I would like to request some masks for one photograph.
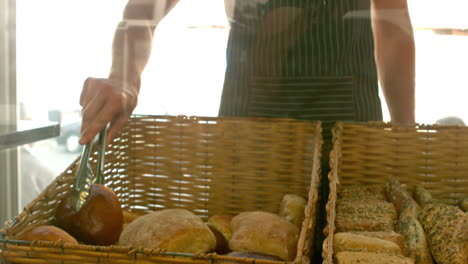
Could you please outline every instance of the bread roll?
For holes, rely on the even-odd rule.
[[[291,261],[295,259],[298,239],[299,235],[299,229],[293,224],[278,215],[272,213],[257,211],[252,212],[243,212],[234,217],[231,222],[232,237],[229,243],[231,251],[245,251],[256,252],[276,256],[284,260]]]
[[[428,242],[423,228],[420,223],[414,215],[412,210],[408,208],[400,214],[396,227],[396,231],[404,236],[406,245],[407,256],[414,260],[416,264],[432,264],[433,262],[432,256],[430,251]]]
[[[123,215],[121,205],[115,193],[109,188],[100,184],[92,184],[89,196],[79,212],[73,210],[70,203],[71,193],[64,196],[59,205],[56,212],[56,225],[69,233],[83,243],[93,245],[112,245],[117,242],[123,228]]]
[[[442,204],[429,204],[425,206],[420,215],[421,223],[427,235],[431,251],[437,263],[450,264],[468,263],[468,214],[461,211],[458,207]]]
[[[44,226],[39,226],[34,228],[23,234],[18,237],[19,240],[30,241],[50,241],[54,242],[58,241],[62,241],[65,243],[78,245],[77,240],[65,231],[57,227],[49,225]]]
[[[413,264],[415,263],[412,259],[401,256],[398,256],[380,253],[366,252],[340,252],[335,257],[336,264],[378,264]]]
[[[377,238],[389,241],[397,244],[400,248],[403,255],[406,256],[406,246],[404,237],[400,234],[393,231],[385,232],[374,232],[361,231],[357,232],[352,232],[354,233],[365,236]]]
[[[161,248],[171,252],[189,253],[196,254],[209,252],[215,248],[216,244],[216,240],[212,232],[206,224],[198,216],[187,210],[183,209],[166,209],[160,211],[144,215],[136,219],[125,228],[120,237],[119,245],[124,246],[128,246],[141,247],[153,249]]]
[[[228,242],[231,239],[232,235],[231,227],[230,225],[233,218],[233,216],[231,215],[213,215],[207,220],[207,224],[212,227],[219,231],[225,238]]]
[[[280,205],[279,215],[295,225],[300,229],[302,228],[302,222],[304,221],[305,213],[305,208],[308,202],[304,198],[294,194],[287,194],[284,195]]]
[[[360,252],[361,251],[366,252],[385,253],[395,255],[402,255],[401,249],[396,243],[374,237],[370,237],[353,233],[347,233],[343,232],[334,234],[333,247],[335,254],[346,251]]]

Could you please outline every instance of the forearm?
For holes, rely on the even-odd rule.
[[[406,1],[400,0],[391,1],[383,0],[374,0],[372,7],[372,16],[375,47],[375,54],[378,71],[379,79],[390,114],[392,122],[400,124],[415,124],[415,47],[413,31],[406,3]]]
[[[112,64],[109,77],[112,79],[116,79],[139,86],[141,75],[150,57],[152,48],[154,31],[158,24],[176,3],[178,1],[170,0],[130,0],[125,9],[124,13],[123,20],[119,25],[114,36],[112,51]]]

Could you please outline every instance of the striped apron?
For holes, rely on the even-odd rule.
[[[370,0],[235,0],[227,51],[227,66],[219,116],[284,117],[307,120],[322,120],[324,138],[327,143],[331,140],[331,128],[336,121],[358,121],[383,120],[378,90],[377,72],[374,57],[373,39],[370,16]]]

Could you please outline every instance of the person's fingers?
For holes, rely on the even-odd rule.
[[[79,102],[82,107],[85,107],[85,103],[86,105],[90,100],[90,92],[92,91],[90,88],[91,84],[95,81],[95,78],[90,78],[87,78],[83,84],[82,93],[81,91]]]
[[[110,144],[120,131],[125,125],[128,121],[131,115],[132,114],[124,114],[126,115],[122,115],[111,123],[107,133],[106,144],[106,145]]]
[[[129,116],[133,108],[130,106],[126,96],[122,94],[115,94],[109,97],[104,97],[105,99],[104,105],[96,112],[89,112],[93,115],[88,115],[86,121],[87,122],[83,130],[80,142],[88,142],[93,139],[96,135],[98,133],[107,126],[108,123],[115,119],[121,118],[121,116],[125,117]],[[83,123],[85,120],[83,118]]]

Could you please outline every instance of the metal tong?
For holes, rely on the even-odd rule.
[[[98,144],[98,152],[96,174],[94,174],[89,161],[90,156],[94,142],[94,140],[87,144],[85,146],[82,152],[79,165],[74,178],[74,182],[72,190],[71,201],[71,208],[77,212],[78,212],[85,203],[90,194],[91,185],[95,183],[100,184],[104,184],[103,170],[104,168],[105,144],[107,135],[107,126],[99,133]]]

